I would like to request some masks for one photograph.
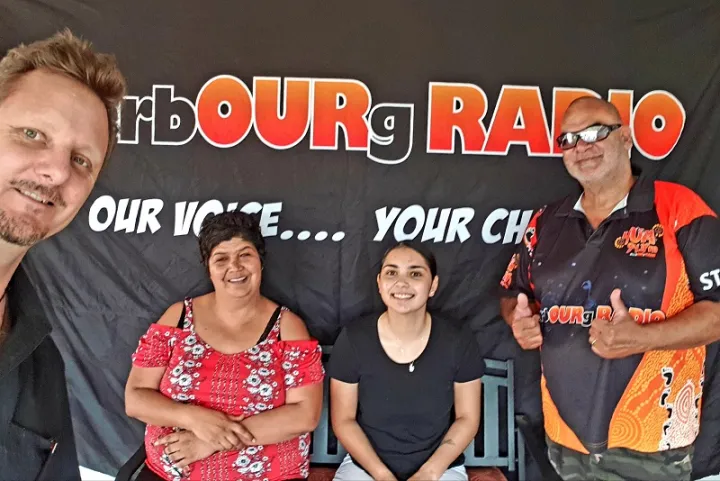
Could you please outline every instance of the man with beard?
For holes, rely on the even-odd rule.
[[[89,43],[79,39],[66,30],[45,40],[12,48],[0,62],[0,297],[0,430],[0,478],[17,480],[80,480],[62,359],[50,336],[51,326],[37,300],[27,297],[27,279],[18,267],[30,247],[67,227],[87,199],[103,166],[116,144],[118,109],[126,89],[125,81],[112,56],[95,53]]]

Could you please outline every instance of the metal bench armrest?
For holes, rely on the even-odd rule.
[[[136,472],[140,469],[146,459],[145,445],[143,443],[136,452],[131,457],[120,469],[115,477],[115,481],[131,481]]]

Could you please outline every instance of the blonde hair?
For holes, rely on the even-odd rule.
[[[78,81],[93,91],[103,103],[107,112],[109,138],[105,159],[109,157],[116,145],[119,123],[119,109],[127,88],[125,79],[118,67],[114,55],[94,52],[91,42],[76,37],[68,28],[46,39],[34,42],[27,45],[22,44],[10,50],[0,61],[0,104],[10,95],[14,85],[24,74],[41,69],[66,76]]]

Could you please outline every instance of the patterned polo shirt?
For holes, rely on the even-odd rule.
[[[653,351],[615,360],[605,360],[593,352],[588,341],[588,329],[594,320],[610,321],[613,313],[609,296],[616,287],[622,290],[622,299],[635,321],[642,324],[665,321],[698,301],[720,301],[720,224],[715,213],[692,190],[677,184],[653,180],[640,175],[624,201],[594,230],[581,208],[576,195],[542,208],[532,219],[517,252],[513,257],[501,282],[505,295],[513,296],[522,291],[539,305],[543,338],[541,350],[543,407],[546,433],[552,441],[583,453],[599,453],[609,448],[622,447],[642,452],[655,452],[691,445],[698,434],[704,373],[705,347],[673,351]]]

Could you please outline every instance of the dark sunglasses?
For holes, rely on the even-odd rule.
[[[601,124],[595,124],[584,129],[578,132],[569,132],[561,134],[556,140],[559,147],[563,150],[568,150],[574,148],[580,139],[587,143],[593,143],[604,140],[606,138],[614,131],[620,128],[622,124],[607,125]]]

